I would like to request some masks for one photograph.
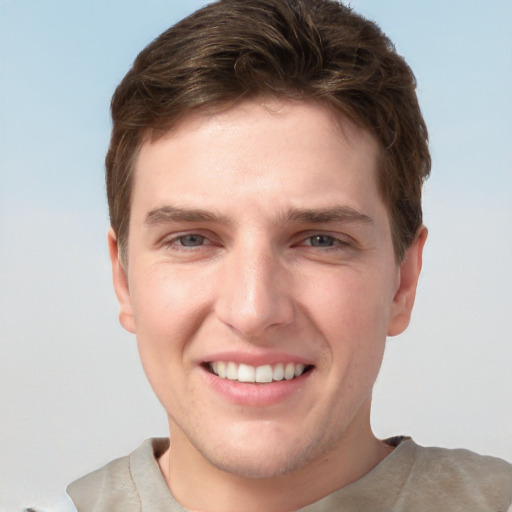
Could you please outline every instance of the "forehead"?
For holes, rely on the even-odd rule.
[[[371,134],[348,119],[321,105],[310,103],[266,98],[244,102],[223,111],[195,113],[184,118],[162,137],[146,141],[140,149],[135,165],[132,206],[146,200],[163,204],[170,200],[195,206],[224,201],[228,204],[236,199],[263,202],[266,196],[269,206],[276,207],[276,199],[281,206],[302,207],[306,197],[314,208],[316,202],[348,202],[350,206],[359,207],[356,203],[366,196],[373,200],[378,193],[376,176],[379,151],[378,144]]]
[[[208,105],[192,112],[177,117],[169,129],[149,132],[144,139],[141,149],[155,144],[163,140],[184,140],[189,134],[225,129],[236,126],[237,133],[232,132],[234,136],[245,137],[248,142],[257,134],[259,125],[264,123],[274,125],[275,130],[287,129],[289,136],[288,140],[293,144],[300,145],[299,136],[313,128],[321,130],[317,139],[323,137],[326,142],[333,142],[326,135],[337,135],[350,144],[365,143],[377,155],[380,151],[378,141],[369,131],[340,111],[321,101],[303,100],[294,100],[286,97],[258,96],[252,99],[233,103]],[[251,123],[244,123],[250,117]]]

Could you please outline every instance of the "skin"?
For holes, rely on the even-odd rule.
[[[283,511],[299,508],[362,477],[390,453],[391,448],[374,437],[370,425],[371,392],[382,361],[386,336],[400,334],[408,324],[414,300],[426,230],[422,227],[402,263],[397,263],[393,250],[389,218],[376,184],[378,144],[368,132],[314,104],[273,99],[248,101],[216,115],[197,114],[188,117],[163,138],[143,144],[136,163],[126,263],[120,260],[114,232],[108,236],[121,324],[137,336],[142,363],[154,390],[168,414],[171,446],[158,463],[175,497],[188,509],[217,511],[254,510]],[[286,383],[229,385],[208,371],[206,362],[228,359],[255,364],[290,360],[308,365],[309,370],[288,389]]]

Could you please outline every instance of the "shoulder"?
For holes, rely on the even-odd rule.
[[[67,491],[79,512],[139,512],[143,510],[180,510],[170,492],[159,468],[158,459],[169,446],[169,440],[165,438],[153,438],[147,440],[129,455],[112,461],[103,467],[79,479],[68,486]]]
[[[448,449],[433,447],[421,447],[411,442],[410,448],[414,455],[411,459],[412,464],[408,479],[407,487],[410,491],[412,496],[417,495],[422,499],[431,499],[445,504],[451,501],[460,505],[466,501],[469,508],[459,510],[491,511],[505,511],[512,504],[512,465],[501,459],[493,457],[480,455],[464,449]]]
[[[67,487],[67,492],[80,512],[93,510],[104,511],[121,509],[119,508],[124,505],[126,511],[138,510],[138,508],[133,508],[134,503],[138,503],[137,493],[130,474],[129,457],[127,456],[112,461],[103,467],[93,472],[88,474],[72,483]]]
[[[168,489],[163,481],[157,462],[158,456],[168,447],[168,439],[148,439],[129,455],[113,460],[101,468],[77,480],[68,486],[67,492],[79,512],[118,512],[140,512],[147,500],[147,495],[152,495],[155,488],[155,482],[159,484],[160,494],[168,493]]]
[[[416,463],[422,466],[425,470],[429,470],[439,477],[451,475],[456,476],[458,480],[472,482],[476,479],[482,482],[496,482],[511,486],[512,482],[512,465],[502,459],[490,456],[480,455],[465,449],[450,449],[434,447],[423,447],[416,445]]]
[[[126,512],[139,512],[141,508],[141,500],[137,483],[137,475],[134,479],[134,473],[146,473],[147,466],[155,465],[155,448],[165,444],[166,440],[148,439],[142,445],[129,455],[114,460],[97,470],[88,474],[72,483],[67,487],[67,492],[80,512],[86,512],[90,511],[103,512],[121,511]]]

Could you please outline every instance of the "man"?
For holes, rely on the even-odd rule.
[[[288,511],[292,510],[405,511],[505,511],[512,503],[512,467],[503,461],[466,452],[419,447],[411,439],[378,440],[370,427],[371,392],[382,360],[386,337],[401,333],[409,324],[427,231],[422,225],[421,187],[430,170],[427,131],[418,106],[413,73],[376,26],[332,0],[227,0],[205,7],[160,36],[141,53],[117,89],[112,102],[113,132],[107,159],[107,189],[111,222],[109,245],[122,326],[136,335],[144,369],[169,418],[170,440],[150,440],[127,457],[118,460],[70,485],[67,491],[79,511]]]

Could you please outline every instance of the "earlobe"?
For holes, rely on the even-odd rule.
[[[422,257],[423,249],[427,236],[428,232],[426,227],[422,226],[419,230],[412,245],[407,250],[404,259],[400,265],[399,276],[399,283],[393,301],[387,335],[394,336],[402,333],[408,327],[415,299],[417,285],[422,266]]]
[[[113,283],[116,295],[120,306],[119,319],[122,326],[131,333],[135,333],[135,326],[133,310],[131,303],[130,293],[127,274],[119,253],[116,234],[112,228],[109,228],[108,235],[108,245],[112,268]]]

